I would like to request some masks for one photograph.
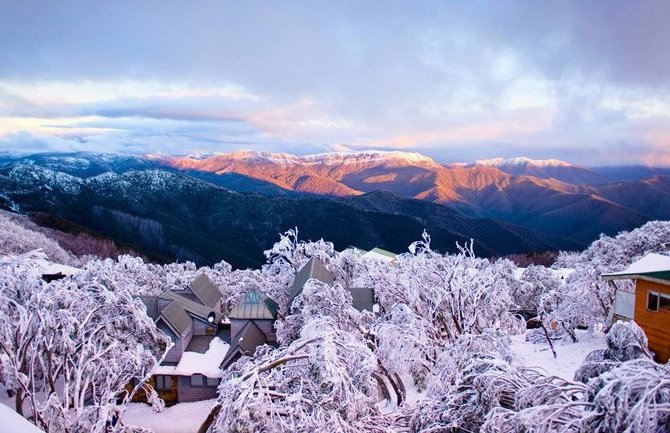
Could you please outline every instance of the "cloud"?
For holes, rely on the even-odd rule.
[[[10,140],[26,141],[35,150],[42,140],[46,149],[83,145],[92,150],[191,152],[236,150],[246,148],[304,153],[333,149],[396,148],[421,151],[442,160],[525,155],[534,157],[566,155],[588,164],[600,164],[603,160],[650,161],[649,154],[668,156],[670,119],[670,48],[669,3],[652,0],[633,3],[585,3],[577,1],[520,2],[505,0],[484,4],[477,2],[367,3],[359,1],[263,4],[206,0],[195,4],[165,1],[97,3],[40,1],[0,2],[0,134],[3,147]]]

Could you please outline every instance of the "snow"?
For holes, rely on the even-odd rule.
[[[123,418],[125,424],[144,427],[152,430],[156,433],[196,433],[216,403],[215,399],[186,403],[182,403],[166,408],[161,413],[155,413],[149,405],[142,403],[132,403],[128,405]]]
[[[571,275],[575,272],[575,268],[556,268],[558,269],[550,268],[546,269],[559,278],[565,283]],[[526,268],[522,267],[516,267],[513,271],[513,276],[516,280],[521,281]]]
[[[525,157],[518,157],[516,158],[496,158],[476,161],[473,165],[478,165],[498,167],[508,167],[515,166],[517,167],[530,165],[538,167],[572,167],[574,165],[564,161],[556,159],[536,160]]]
[[[391,151],[363,150],[365,151],[347,152],[332,152],[315,154],[300,156],[284,153],[259,152],[255,151],[243,151],[225,154],[218,154],[215,156],[222,156],[234,160],[263,163],[266,162],[282,165],[296,165],[317,164],[332,165],[345,163],[364,163],[394,161],[400,161],[411,163],[436,164],[434,160],[429,157],[413,152]],[[207,159],[199,155],[191,159]]]
[[[670,270],[670,256],[654,253],[649,253],[639,260],[633,263],[624,271],[605,274],[608,276],[623,276],[632,274],[636,274],[652,272],[666,271]]]
[[[579,367],[586,356],[594,350],[606,348],[606,341],[605,334],[601,332],[590,333],[583,330],[576,330],[578,343],[564,342],[553,342],[558,358],[554,358],[550,348],[546,342],[537,344],[525,341],[525,334],[511,336],[512,341],[511,348],[515,356],[515,363],[522,366],[539,368],[549,374],[568,380],[573,380],[574,373]]]
[[[43,275],[47,274],[51,275],[55,274],[72,275],[77,273],[81,270],[74,267],[51,262],[45,260],[41,260],[38,266],[40,271]]]
[[[72,275],[82,271],[78,268],[61,264],[50,261],[39,255],[34,255],[30,252],[22,255],[0,255],[0,262],[7,263],[15,262],[18,264],[32,266],[42,275],[51,275],[55,274]]]
[[[385,255],[373,250],[367,252],[360,257],[363,259],[370,259],[384,261],[382,262],[389,263],[395,261],[395,257],[390,257],[392,256]]]
[[[229,349],[229,345],[219,338],[215,336],[212,340],[206,353],[190,352],[184,352],[178,364],[170,374],[184,376],[190,376],[194,374],[202,374],[210,378],[216,378],[221,377],[222,373],[219,367],[226,355]],[[165,366],[160,366],[159,368],[165,368]]]
[[[0,433],[43,433],[43,431],[4,404],[0,403],[0,419],[2,420],[0,423]]]

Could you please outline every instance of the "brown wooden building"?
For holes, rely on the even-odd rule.
[[[627,290],[623,287],[617,286],[615,309],[615,318],[627,320],[634,320],[646,333],[649,343],[649,347],[655,354],[657,361],[664,363],[670,359],[670,256],[655,254],[648,254],[624,271],[602,275],[603,279],[615,285],[617,280],[634,280],[635,285],[633,290]]]

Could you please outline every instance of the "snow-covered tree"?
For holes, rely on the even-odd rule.
[[[43,251],[48,259],[54,262],[65,264],[70,264],[76,259],[73,255],[66,251],[55,241],[44,234],[26,227],[17,220],[0,213],[0,256],[7,255],[19,255],[27,253],[34,250],[39,250]]]
[[[15,395],[17,412],[23,412],[23,401],[27,402],[36,424],[47,432],[104,432],[113,420],[120,420],[125,405],[136,391],[145,386],[151,371],[163,357],[169,348],[170,342],[156,327],[144,312],[142,303],[123,288],[109,288],[87,272],[46,284],[28,262],[24,267],[20,260],[0,265],[0,367],[2,384]]]
[[[343,432],[372,431],[383,431],[383,424],[376,420],[381,416],[375,404],[377,397],[377,384],[373,375],[377,366],[374,354],[365,343],[350,333],[342,330],[329,318],[321,317],[309,321],[302,329],[300,337],[287,346],[276,349],[266,349],[258,350],[254,359],[238,361],[237,365],[225,375],[219,388],[218,415],[214,424],[215,432],[263,431],[268,432],[311,431],[317,432],[336,431]]]
[[[569,277],[564,291],[559,295],[562,299],[559,306],[554,310],[556,315],[564,318],[570,316],[572,324],[594,327],[602,323],[608,328],[613,322],[615,293],[616,289],[612,283],[603,281],[600,276],[604,273],[622,271],[634,261],[651,252],[665,253],[664,243],[670,242],[670,221],[652,221],[635,230],[621,233],[614,237],[602,236],[581,253],[561,253],[554,266],[559,267],[574,268],[575,272]]]
[[[607,335],[607,348],[591,352],[586,358],[575,374],[575,380],[587,383],[589,379],[599,376],[627,361],[640,358],[653,359],[648,347],[648,340],[643,330],[634,322],[629,322],[617,321],[612,327]]]

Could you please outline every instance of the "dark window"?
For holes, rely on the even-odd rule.
[[[658,311],[659,307],[659,295],[658,293],[649,291],[648,294],[647,305],[647,309],[651,311]]]
[[[171,390],[171,376],[161,375],[156,375],[155,378],[156,385],[155,387],[157,391],[164,391]]]
[[[661,310],[670,311],[670,295],[660,294],[659,299],[659,305],[658,309]]]
[[[217,387],[219,384],[219,379],[217,378],[211,378],[207,377],[207,386],[212,387]]]
[[[201,387],[199,386],[204,386],[204,376],[200,374],[194,374],[191,376],[190,383],[191,381],[191,386],[196,386]]]

